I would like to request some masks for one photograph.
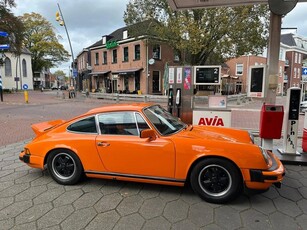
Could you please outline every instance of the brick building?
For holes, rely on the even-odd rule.
[[[92,92],[104,92],[111,93],[115,92],[122,93],[163,94],[165,89],[163,87],[163,79],[165,64],[176,65],[176,61],[179,61],[175,55],[172,48],[157,39],[155,40],[146,33],[152,29],[151,21],[146,21],[137,26],[142,33],[134,37],[129,34],[132,27],[124,27],[119,29],[108,35],[103,36],[101,40],[97,41],[96,43],[85,49],[78,55],[77,59],[79,76],[81,76],[83,89]]]

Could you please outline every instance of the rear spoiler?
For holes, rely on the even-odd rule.
[[[39,136],[52,128],[56,126],[65,122],[65,120],[54,120],[50,121],[34,124],[31,126],[32,129],[36,135],[37,136]]]

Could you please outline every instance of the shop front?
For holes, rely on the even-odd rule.
[[[100,72],[93,72],[89,74],[90,78],[90,84],[89,82],[90,87],[90,91],[93,92],[107,92],[108,90],[109,85],[108,82],[108,76],[110,72],[111,71],[104,71]]]
[[[112,73],[112,86],[113,92],[129,94],[136,94],[141,91],[140,81],[140,77],[142,68],[136,68],[138,69],[133,69],[114,71]]]

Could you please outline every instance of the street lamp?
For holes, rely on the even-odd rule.
[[[70,47],[72,59],[72,66],[73,70],[75,69],[74,58],[73,50],[72,47],[71,42],[67,28],[63,15],[63,14],[60,7],[59,3],[57,3],[57,4],[59,11],[56,12],[56,21],[58,21],[60,25],[60,26],[64,26],[66,32]],[[73,76],[73,85],[75,91],[75,81]]]

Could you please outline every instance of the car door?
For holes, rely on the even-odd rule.
[[[146,138],[140,138],[139,131],[150,127],[148,125],[139,113],[131,112],[113,112],[98,115],[98,120],[101,132],[101,134],[97,136],[96,141],[97,149],[104,166],[109,172],[127,175],[150,176],[154,177],[173,178],[174,176],[175,164],[175,151],[173,142],[168,138],[157,138],[156,140],[150,141]]]

